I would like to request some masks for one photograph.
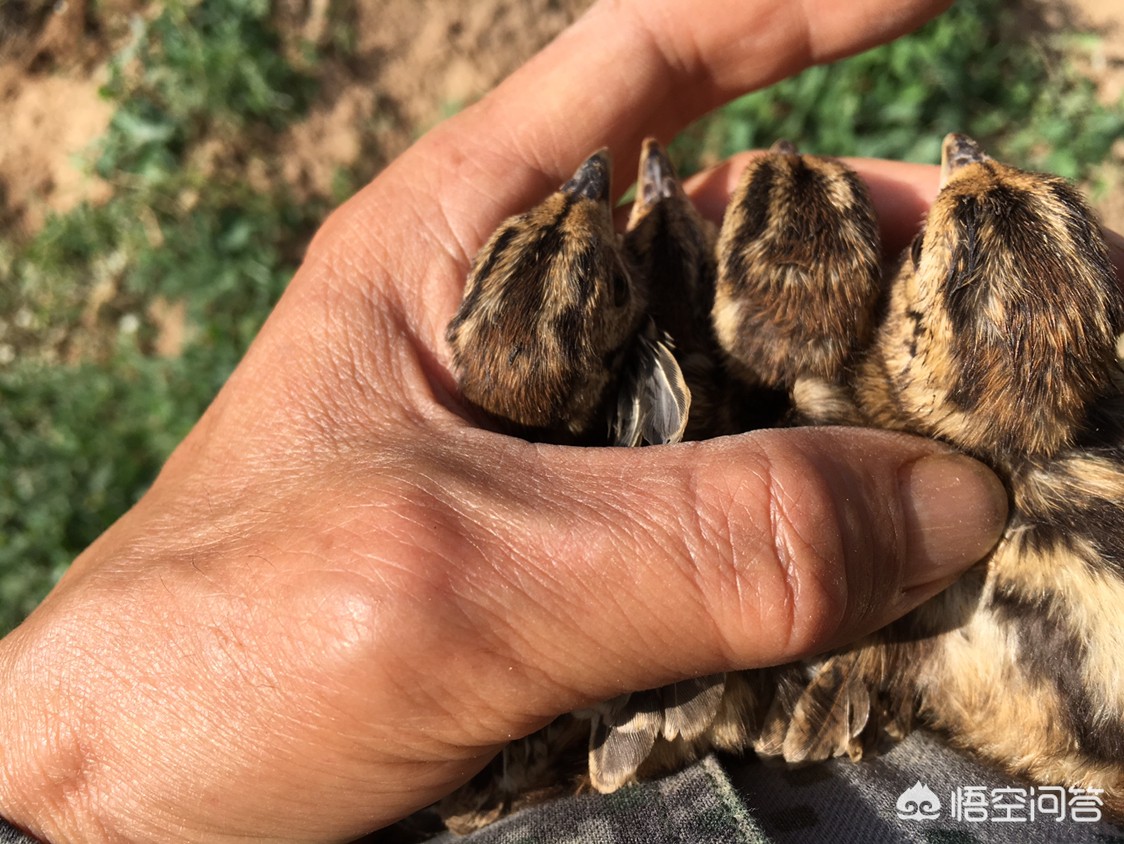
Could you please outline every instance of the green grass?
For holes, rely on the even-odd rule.
[[[1052,172],[1073,179],[1085,178],[1110,155],[1113,142],[1124,135],[1124,103],[1112,110],[1097,103],[1093,83],[1081,75],[1058,52],[1088,49],[1089,41],[1073,36],[1029,42],[1019,12],[1003,0],[960,0],[953,8],[912,35],[850,59],[810,69],[771,88],[742,97],[696,125],[678,139],[672,150],[686,172],[744,149],[769,147],[776,138],[789,138],[806,151],[829,155],[852,155],[938,163],[941,138],[950,131],[962,132],[977,138],[996,157],[1020,166]]]
[[[110,201],[52,217],[30,242],[0,245],[0,313],[11,360],[0,368],[0,631],[19,623],[79,551],[143,494],[171,449],[186,433],[237,363],[291,276],[311,232],[329,209],[324,201],[299,206],[286,191],[271,145],[284,126],[302,115],[317,87],[313,72],[284,60],[279,35],[270,28],[270,5],[262,0],[209,0],[205,3],[169,2],[152,22],[135,22],[130,41],[113,62],[103,94],[116,106],[109,128],[96,147],[91,167],[114,186]],[[184,304],[188,339],[179,355],[164,358],[153,353],[160,326],[150,309],[156,299]],[[256,158],[257,177],[252,185],[245,174]]]
[[[124,347],[110,366],[89,363],[72,366],[20,365],[0,374],[0,454],[6,470],[0,484],[0,622],[10,627],[32,608],[80,549],[130,506],[158,470],[164,455],[178,442],[221,378],[220,371],[197,383],[191,365],[147,358]]]
[[[265,0],[170,0],[155,20],[134,24],[131,39],[116,58],[104,93],[116,110],[90,166],[115,188],[111,201],[53,217],[30,242],[0,241],[0,631],[19,622],[79,552],[144,492],[162,463],[230,373],[289,279],[311,232],[327,211],[327,201],[298,204],[284,187],[275,139],[319,94],[317,56],[285,49]],[[847,61],[815,69],[730,105],[688,130],[673,149],[687,171],[738,150],[789,137],[809,151],[937,161],[940,138],[951,129],[973,134],[999,157],[1080,179],[1089,176],[1124,130],[1124,110],[1098,107],[1090,85],[1040,47],[1025,44],[1001,0],[967,0],[914,36]],[[156,300],[184,303],[188,338],[177,356],[156,355],[160,326],[151,309]],[[341,174],[340,197],[355,185]]]

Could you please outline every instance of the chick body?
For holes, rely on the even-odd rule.
[[[889,308],[874,351],[864,362],[856,385],[866,416],[879,427],[901,428],[943,439],[1001,468],[1034,456],[1051,455],[1074,443],[1092,405],[1112,390],[1116,335],[1123,324],[1121,297],[1099,228],[1077,190],[1058,177],[1022,171],[990,159],[964,136],[951,136],[945,143],[943,187],[922,232],[918,234],[894,281]]]
[[[832,387],[840,382],[854,349],[868,338],[880,289],[879,243],[868,193],[850,170],[836,161],[800,155],[784,141],[752,165],[732,200],[714,256],[714,234],[695,211],[658,146],[649,139],[642,155],[637,195],[624,244],[651,293],[650,313],[675,339],[675,351],[693,393],[693,412],[687,428],[687,438],[733,433],[775,422],[783,405],[775,398],[804,378],[826,378]],[[755,740],[779,675],[768,670],[702,678],[666,688],[627,695],[593,709],[595,731],[589,766],[594,787],[608,792],[627,782],[683,767],[711,749],[742,752]]]
[[[642,146],[634,201],[623,242],[632,267],[649,291],[649,313],[655,325],[670,336],[671,347],[693,398],[683,439],[698,440],[713,435],[719,386],[717,354],[709,319],[715,280],[715,227],[701,217],[685,193],[670,160],[655,138],[646,138]],[[642,768],[648,776],[655,770],[677,769],[695,760],[695,742],[708,730],[718,712],[725,689],[724,675],[711,675],[660,688],[625,694],[588,710],[593,728],[590,752],[590,778],[595,789],[608,793],[637,778]]]
[[[632,266],[649,291],[648,311],[656,325],[670,336],[674,353],[693,398],[684,440],[700,440],[774,425],[786,408],[784,394],[757,384],[750,386],[731,376],[716,338],[711,313],[714,307],[717,272],[717,227],[701,216],[687,196],[667,155],[654,138],[645,140],[639,166],[636,196],[623,242]]]
[[[1124,633],[1119,617],[1124,590],[1124,417],[1104,409],[1120,400],[1114,394],[1115,338],[1124,327],[1124,303],[1098,229],[1077,191],[1056,177],[1029,173],[990,160],[972,140],[952,134],[944,143],[942,190],[893,282],[887,316],[859,369],[854,391],[865,423],[937,437],[990,463],[1007,480],[1011,506],[1009,525],[993,554],[954,585],[898,622],[817,664],[808,683],[774,707],[761,749],[797,762],[845,753],[857,756],[870,744],[909,730],[915,719],[944,731],[953,743],[1042,784],[1105,789],[1105,805],[1124,814],[1124,673],[1118,668]],[[867,711],[859,725],[846,712]]]
[[[877,222],[867,189],[850,168],[835,159],[799,154],[792,145],[782,140],[746,168],[727,208],[717,248],[719,270],[712,315],[717,337],[735,371],[747,382],[789,389],[803,376],[839,381],[855,350],[867,346],[873,326],[875,309],[881,290],[881,251]]]
[[[690,393],[665,337],[647,317],[647,277],[636,273],[611,222],[609,156],[604,151],[593,154],[562,187],[532,210],[505,220],[482,248],[472,265],[461,306],[446,330],[462,395],[505,431],[536,441],[596,445],[676,442],[682,438],[690,407]],[[565,714],[547,727],[508,745],[487,768],[440,804],[439,811],[451,829],[463,832],[478,828],[523,805],[562,793],[590,787],[589,752],[605,722],[587,712],[583,718]],[[594,778],[594,784],[608,791],[607,784]]]

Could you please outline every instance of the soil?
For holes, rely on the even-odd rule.
[[[337,169],[360,163],[372,176],[427,128],[451,112],[483,95],[573,21],[593,0],[382,0],[376,3],[355,3],[351,12],[354,41],[346,59],[328,59],[323,99],[280,140],[284,176],[299,192],[329,196]],[[7,20],[0,2],[0,141],[0,221],[29,234],[39,227],[48,211],[65,212],[85,197],[96,201],[107,194],[108,187],[82,172],[81,157],[108,124],[112,108],[97,95],[105,76],[105,61],[128,35],[127,24],[118,32],[95,31],[92,38],[85,0],[68,0],[52,5],[46,0],[29,0],[26,13],[19,20]],[[275,4],[280,28],[295,41],[300,36],[323,46],[334,37],[327,15],[328,0],[278,0]],[[121,20],[146,12],[147,5],[136,0],[109,0]]]
[[[285,178],[300,192],[329,196],[337,168],[358,164],[372,175],[428,127],[453,110],[481,96],[558,33],[590,4],[591,0],[384,0],[353,4],[353,43],[346,60],[330,60],[324,99],[281,139]],[[0,3],[0,155],[0,222],[28,234],[38,228],[49,211],[66,211],[84,198],[100,200],[109,190],[81,168],[82,154],[107,125],[112,109],[97,94],[105,74],[105,60],[128,37],[128,16],[146,13],[150,6],[137,0],[99,0],[100,25],[93,22],[85,0],[26,0],[14,16]],[[1124,91],[1124,4],[1117,0],[1069,0],[1046,15],[1052,26],[1086,28],[1103,36],[1084,69],[1095,80],[1106,102],[1117,102]],[[277,0],[279,23],[290,33],[324,45],[337,35],[327,14],[329,0]],[[1111,227],[1124,231],[1124,190],[1115,189],[1099,200],[1100,210]],[[1124,185],[1124,164],[1109,177]],[[117,32],[103,23],[110,19],[119,21]],[[1124,147],[1115,158],[1124,162]]]

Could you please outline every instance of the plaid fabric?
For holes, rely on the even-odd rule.
[[[472,834],[462,837],[447,833],[433,840],[447,844],[546,844],[654,844],[658,842],[714,842],[718,844],[740,844],[744,842],[768,842],[767,838],[733,788],[729,779],[715,757],[708,758],[680,773],[655,781],[620,790],[610,795],[589,794],[555,801],[518,812]]]
[[[1124,826],[1088,820],[1099,812],[1096,798],[1016,783],[949,749],[932,736],[917,732],[884,754],[856,765],[845,759],[799,768],[766,765],[757,760],[709,757],[681,773],[605,796],[589,795],[565,799],[519,812],[464,838],[447,833],[433,840],[446,844],[659,844],[666,842],[737,842],[741,844],[851,844],[897,843],[944,844],[1124,842]],[[919,782],[932,796],[926,804],[899,799]],[[899,817],[921,812],[932,818]]]
[[[0,844],[41,844],[38,840],[24,833],[1,818],[0,819]]]

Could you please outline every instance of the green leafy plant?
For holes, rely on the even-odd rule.
[[[109,201],[52,217],[30,242],[0,248],[0,346],[9,349],[0,362],[0,631],[17,623],[77,554],[144,492],[164,460],[224,382],[287,283],[311,232],[327,211],[324,202],[296,203],[280,179],[278,157],[269,153],[280,129],[302,113],[315,91],[315,77],[283,59],[266,0],[170,0],[152,21],[134,20],[129,44],[113,59],[103,93],[117,108],[98,147],[94,169],[115,188]],[[174,354],[156,354],[162,327],[156,305],[171,302],[182,308],[181,346]]]
[[[214,385],[197,383],[190,366],[151,359],[123,349],[110,371],[95,362],[63,367],[31,362],[0,372],[0,493],[0,628],[8,630],[30,610],[80,550],[123,513],[152,479],[167,454],[194,419],[184,411],[202,407]]]
[[[1004,160],[1074,179],[1086,177],[1095,166],[1109,157],[1113,142],[1124,135],[1124,108],[1108,109],[1097,102],[1094,85],[1044,39],[1028,40],[1024,20],[1028,7],[991,0],[961,0],[946,13],[911,35],[835,64],[815,67],[762,91],[746,95],[696,124],[677,141],[673,150],[687,172],[741,150],[767,147],[778,138],[789,138],[811,153],[938,162],[941,138],[950,131],[967,132]],[[1080,49],[1080,44],[1070,38],[1067,49]]]

